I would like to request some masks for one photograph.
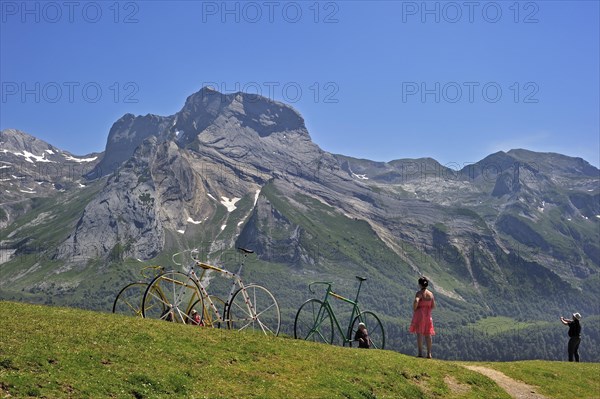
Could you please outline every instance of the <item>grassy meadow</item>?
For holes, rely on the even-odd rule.
[[[266,337],[261,334],[177,325],[158,321],[73,309],[0,301],[0,397],[20,398],[29,397],[64,398],[297,398],[511,398],[488,377],[462,367],[467,363],[415,358],[390,351],[364,350],[310,343],[286,337]],[[477,363],[501,371],[514,378],[540,387],[541,392],[551,398],[595,398],[600,394],[597,376],[600,368],[596,363],[571,364],[564,362],[528,361],[509,363]]]

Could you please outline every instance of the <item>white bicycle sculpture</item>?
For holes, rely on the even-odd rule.
[[[279,332],[281,321],[280,311],[277,302],[271,292],[264,287],[256,284],[245,285],[240,277],[247,255],[252,254],[252,250],[237,248],[243,255],[238,272],[234,273],[222,268],[202,262],[198,258],[199,250],[187,250],[173,255],[172,259],[175,264],[182,266],[175,258],[189,252],[193,262],[187,273],[172,271],[165,272],[157,276],[149,283],[144,295],[142,303],[142,313],[143,317],[163,320],[177,323],[201,325],[207,327],[219,328],[223,326],[230,329],[243,330],[254,330],[269,335],[277,336]],[[214,295],[210,295],[202,281],[204,276],[207,271],[217,272],[225,277],[233,280],[230,292],[226,300]],[[196,272],[194,266],[202,271],[199,276]]]

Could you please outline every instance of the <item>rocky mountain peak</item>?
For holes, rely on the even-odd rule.
[[[45,151],[57,152],[61,151],[46,142],[17,129],[6,129],[1,131],[0,132],[0,151],[7,152],[21,152],[26,151],[33,154],[50,154]]]
[[[529,165],[532,169],[536,169],[547,173],[571,175],[578,175],[582,174],[591,177],[600,177],[600,170],[579,157],[571,157],[566,155],[555,153],[543,153],[522,149],[511,149],[507,154],[523,164]]]
[[[110,130],[103,159],[100,161],[95,170],[88,175],[91,178],[107,175],[115,170],[124,162],[132,156],[136,149],[143,141],[152,136],[156,137],[160,140],[166,140],[169,136],[169,130],[173,123],[173,117],[165,117],[149,114],[142,116],[137,116],[127,113],[114,123]]]
[[[236,115],[245,116],[249,118],[259,119],[264,115],[278,118],[265,125],[270,125],[279,124],[277,131],[298,129],[305,128],[304,121],[301,115],[289,105],[276,101],[260,95],[249,93],[239,92],[227,94],[221,93],[209,87],[203,87],[202,89],[188,97],[183,107],[178,115],[194,113],[204,113],[216,116],[220,113],[225,113],[229,110],[229,115]]]
[[[238,140],[243,136],[247,139],[246,145],[259,138],[264,138],[277,133],[298,135],[308,142],[310,138],[303,119],[297,111],[285,104],[258,95],[239,92],[228,94],[224,94],[205,86],[199,91],[189,96],[181,110],[172,116],[161,116],[149,114],[142,117],[127,113],[114,123],[110,130],[104,157],[93,172],[88,175],[93,178],[111,173],[134,154],[135,150],[145,139],[154,136],[160,141],[173,140],[183,147],[198,141],[203,146],[223,139],[229,142],[233,139]]]
[[[212,124],[216,123],[225,127],[240,127],[247,128],[258,134],[259,137],[265,137],[277,132],[296,131],[301,131],[309,138],[303,119],[298,112],[288,105],[257,95],[240,92],[229,94],[224,94],[205,86],[198,92],[188,97],[182,110],[176,114],[177,121],[174,127],[177,131],[183,132],[188,143],[193,140]]]

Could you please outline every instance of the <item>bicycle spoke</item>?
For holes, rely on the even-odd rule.
[[[232,305],[235,305],[236,308],[245,313],[245,314],[250,316],[250,313],[246,304],[246,308],[244,308],[237,303],[233,303]]]
[[[320,330],[316,330],[315,333],[317,333],[320,338],[325,342],[327,341],[325,337],[321,331]]]
[[[250,321],[241,328],[240,328],[237,330],[241,331],[245,330],[248,327],[254,323],[251,321]]]
[[[186,324],[187,317],[186,316],[179,308],[178,306],[177,308],[175,308],[177,311],[177,315],[178,313],[180,320],[181,318],[182,323]]]
[[[127,299],[123,299],[123,301],[127,307],[129,307],[135,314],[138,311]]]
[[[173,282],[173,288],[174,294],[173,301],[173,305],[176,306],[183,302],[182,298],[183,298],[185,291],[188,287],[185,281],[184,283],[179,282],[177,283]],[[175,293],[176,285],[180,286],[178,295]]]
[[[371,332],[371,334],[375,334],[379,333],[380,329],[380,325],[379,324],[375,324],[375,328],[371,328],[370,334]]]
[[[156,299],[163,304],[168,306],[170,304],[163,300],[163,295],[159,296],[152,290],[149,294],[155,299]]]
[[[167,320],[168,317],[171,313],[171,311],[167,312],[166,312],[158,318],[161,320]]]
[[[259,320],[257,319],[258,322],[260,326],[264,333],[266,333],[265,329],[272,334],[275,334],[272,329],[267,326],[267,325],[263,323]]]
[[[276,305],[274,304],[273,304],[267,308],[263,310],[259,313],[256,314],[256,317],[258,317],[264,313],[268,310],[274,307]],[[255,308],[256,310],[256,307]]]
[[[152,304],[146,307],[146,311],[149,311],[153,309],[157,306],[159,305],[154,305]]]

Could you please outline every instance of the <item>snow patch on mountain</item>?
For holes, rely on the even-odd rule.
[[[352,173],[352,175],[356,178],[360,179],[361,180],[366,180],[370,179],[365,175],[367,174],[360,174]]]
[[[77,163],[91,162],[95,161],[97,158],[98,157],[84,158],[77,158],[64,154],[63,155],[66,160],[70,161],[79,162]]]
[[[21,156],[25,158],[27,162],[33,163],[37,162],[56,163],[53,161],[49,160],[45,158],[45,154],[41,155],[43,156],[38,156],[29,152],[25,150],[21,153],[13,152],[13,154],[17,156]],[[8,151],[4,151],[5,153]]]
[[[260,189],[257,189],[255,195],[254,201],[254,205],[252,206],[256,206],[259,196],[260,192]]]
[[[231,200],[227,197],[222,196],[221,198],[222,198],[221,204],[223,205],[227,208],[228,212],[231,212],[235,210],[236,208],[235,204],[242,198],[233,197]]]

